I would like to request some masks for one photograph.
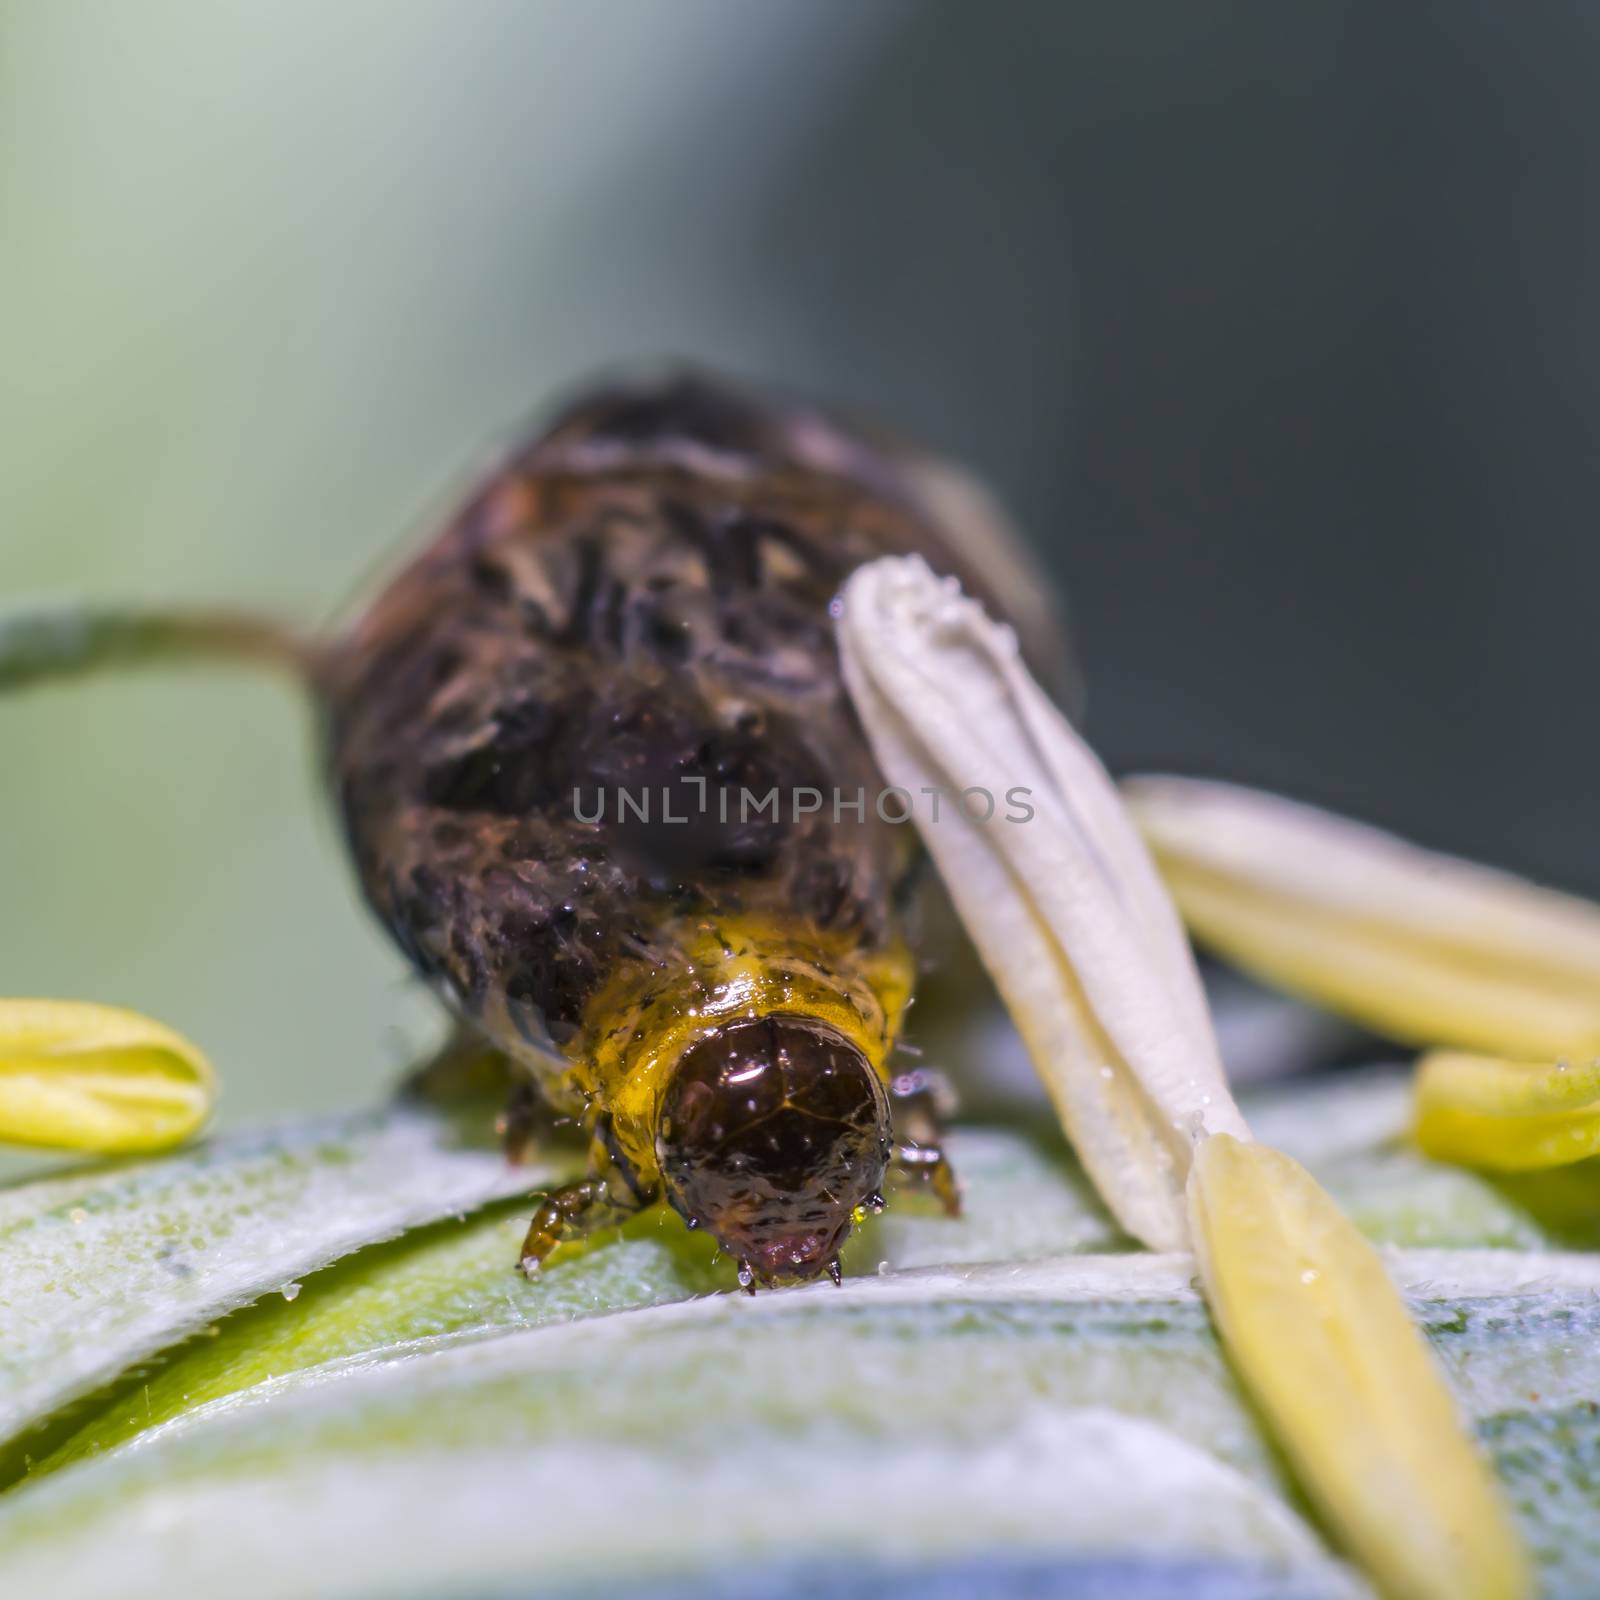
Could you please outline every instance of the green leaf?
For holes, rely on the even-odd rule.
[[[674,1215],[657,1210],[580,1248],[565,1247],[534,1284],[513,1270],[530,1207],[521,1200],[491,1207],[467,1221],[449,1220],[368,1250],[308,1279],[292,1300],[272,1294],[104,1397],[63,1443],[30,1449],[30,1469],[40,1473],[100,1451],[203,1404],[319,1364],[408,1354],[417,1344],[477,1337],[494,1331],[541,1326],[725,1290],[733,1284],[732,1270],[706,1237],[688,1233]],[[850,1274],[876,1271],[880,1262],[906,1267],[940,1262],[997,1261],[1088,1250],[1130,1249],[1066,1154],[1019,1133],[973,1129],[952,1134],[952,1150],[970,1187],[964,1216],[954,1223],[907,1203],[863,1227],[845,1250]]]
[[[347,1118],[222,1139],[162,1161],[86,1169],[0,1192],[0,1439],[12,1438],[62,1405],[222,1316],[362,1246],[539,1184],[558,1169],[513,1169],[485,1137],[481,1118],[454,1119],[402,1106]]]
[[[1125,1552],[1143,1523],[1146,1554],[1268,1566],[1282,1575],[1325,1568],[1315,1537],[1286,1502],[1270,1457],[1236,1395],[1180,1259],[1129,1256],[915,1271],[749,1300],[731,1294],[409,1355],[379,1364],[315,1369],[178,1421],[139,1446],[54,1476],[22,1495],[0,1531],[0,1559],[18,1583],[116,1583],[121,1593],[169,1592],[180,1576],[152,1543],[155,1566],[128,1563],[128,1539],[171,1516],[183,1522],[182,1577],[204,1592],[222,1582],[239,1593],[491,1592],[740,1570],[746,1562],[881,1561]]]
[[[1142,1561],[1149,1570],[1197,1563],[1275,1573],[1280,1592],[1351,1593],[1321,1552],[1213,1341],[1184,1257],[1131,1255],[905,1272],[756,1299],[726,1295],[363,1363],[314,1368],[174,1422],[139,1445],[58,1474],[19,1494],[0,1524],[0,1560],[18,1589],[113,1587],[121,1595],[197,1592],[334,1594],[539,1593],[627,1585],[661,1573],[734,1577],[772,1568],[807,1574],[818,1559],[859,1571],[959,1563]],[[1435,1253],[1399,1264],[1439,1345],[1449,1367],[1481,1374],[1463,1396],[1477,1416],[1579,1340],[1583,1358],[1567,1357],[1567,1393],[1594,1383],[1595,1277],[1542,1296],[1544,1320],[1518,1330],[1519,1352],[1484,1379],[1505,1348],[1505,1297],[1480,1258],[1456,1273]],[[1526,1475],[1510,1485],[1539,1534],[1543,1489]]]
[[[559,1256],[532,1285],[512,1270],[527,1207],[491,1199],[511,1186],[502,1158],[426,1111],[402,1110],[223,1144],[166,1162],[25,1186],[0,1198],[0,1272],[10,1286],[19,1236],[40,1261],[72,1241],[63,1186],[103,1186],[105,1244],[207,1225],[218,1199],[234,1225],[185,1247],[191,1302],[170,1312],[169,1283],[105,1250],[99,1275],[71,1247],[58,1259],[83,1323],[121,1352],[52,1383],[60,1400],[119,1362],[123,1377],[34,1437],[37,1473],[0,1498],[0,1562],[17,1592],[425,1594],[808,1594],[829,1580],[873,1593],[997,1594],[1071,1583],[1120,1595],[1332,1595],[1364,1592],[1327,1550],[1217,1345],[1187,1258],[1131,1251],[1049,1130],[970,1127],[952,1136],[969,1208],[955,1223],[901,1197],[851,1244],[845,1285],[740,1297],[730,1265],[670,1217],[648,1217]],[[1551,1591],[1579,1592],[1600,1551],[1591,1408],[1600,1393],[1600,1271],[1592,1260],[1543,1248],[1578,1229],[1582,1183],[1592,1230],[1600,1182],[1585,1166],[1502,1184],[1435,1165],[1395,1141],[1407,1114],[1404,1076],[1385,1072],[1302,1084],[1255,1099],[1251,1123],[1312,1168],[1375,1239],[1443,1246],[1386,1253],[1504,1483]],[[18,1366],[14,1348],[36,1338],[8,1294],[0,1398],[8,1398],[72,1346],[67,1319]],[[297,1229],[299,1264],[251,1276],[245,1263]],[[471,1198],[422,1208],[412,1190],[483,1187],[484,1210],[458,1223]],[[304,1278],[293,1300],[272,1291],[201,1339],[180,1340],[242,1298]],[[408,1228],[403,1237],[346,1255],[359,1240]],[[159,1307],[132,1332],[127,1300]]]

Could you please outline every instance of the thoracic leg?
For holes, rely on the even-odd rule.
[[[890,1089],[894,1107],[896,1148],[891,1168],[899,1178],[927,1187],[939,1201],[948,1217],[961,1215],[960,1185],[944,1150],[942,1120],[939,1103],[941,1085],[935,1073],[920,1067],[897,1074],[891,1081]]]
[[[654,1202],[659,1194],[641,1187],[611,1135],[609,1120],[603,1118],[596,1128],[590,1154],[590,1173],[584,1178],[553,1191],[544,1198],[531,1223],[522,1248],[518,1267],[528,1276],[533,1277],[563,1239],[581,1237],[600,1228],[617,1225]]]
[[[533,1278],[560,1243],[624,1221],[643,1207],[643,1202],[623,1185],[620,1192],[609,1176],[589,1176],[547,1194],[532,1220],[521,1250],[519,1266],[526,1276]]]
[[[436,1054],[408,1077],[401,1092],[410,1097],[445,1104],[496,1094],[505,1095],[505,1109],[498,1122],[508,1159],[519,1165],[527,1161],[537,1146],[564,1135],[569,1142],[577,1124],[572,1118],[556,1114],[527,1070],[466,1026],[459,1028]],[[521,1250],[519,1268],[531,1278],[561,1242],[622,1222],[657,1198],[641,1190],[610,1134],[609,1122],[603,1119],[594,1131],[589,1174],[544,1196],[532,1220]]]

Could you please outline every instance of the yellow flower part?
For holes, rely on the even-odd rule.
[[[1372,1249],[1301,1166],[1276,1150],[1217,1134],[1199,1145],[1187,1184],[1191,1221],[1208,1301],[1239,1373],[1335,1535],[1373,1576],[1381,1593],[1419,1600],[1505,1600],[1530,1593],[1531,1578],[1490,1472],[1469,1441],[1427,1346]]]
[[[1600,1154],[1600,1060],[1581,1065],[1528,1063],[1443,1051],[1429,1054],[1420,1064],[1415,1081],[1415,1137],[1425,1153],[1439,1160],[1498,1171],[1526,1171],[1566,1164]]]
[[[1279,797],[1219,783],[1169,778],[1141,778],[1125,782],[1124,794],[1194,938],[1244,969],[1406,1043],[1452,1047],[1517,1060],[1600,1056],[1600,905],[1532,885],[1516,876],[1415,847],[1381,831]]]
[[[172,1030],[131,1011],[89,1003],[39,1000],[0,1000],[0,1142],[111,1154],[159,1151],[177,1145],[200,1129],[213,1111],[217,1091],[214,1070],[197,1048]]]
[[[919,561],[888,559],[860,569],[846,585],[839,637],[846,683],[886,779],[911,791],[1024,788],[1034,812],[1025,825],[945,807],[942,817],[916,813],[924,840],[1090,1175],[1119,1222],[1154,1248],[1196,1247],[1208,1299],[1230,1356],[1333,1532],[1369,1570],[1384,1593],[1419,1600],[1506,1600],[1529,1592],[1523,1558],[1486,1466],[1460,1425],[1442,1378],[1375,1254],[1311,1178],[1289,1158],[1252,1142],[1223,1075],[1208,1010],[1171,903],[1103,767],[1025,671],[1011,635]]]

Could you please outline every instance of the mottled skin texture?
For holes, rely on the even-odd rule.
[[[819,413],[693,376],[600,391],[517,452],[327,654],[322,672],[329,766],[365,895],[406,954],[471,1028],[529,1071],[551,1106],[580,1118],[596,1137],[593,1191],[540,1214],[552,1245],[566,1224],[617,1215],[663,1192],[663,1162],[682,1174],[707,1152],[662,1136],[663,1103],[686,1050],[705,1072],[718,1035],[764,1014],[794,1019],[788,1036],[768,1025],[771,1063],[857,1059],[882,1081],[910,984],[906,918],[920,862],[914,829],[878,821],[871,801],[881,783],[841,682],[829,606],[852,568],[884,554],[918,552],[1012,615],[1034,606],[1032,642],[1049,646],[1044,614],[996,526],[956,477],[929,459],[842,428]],[[714,1228],[759,1279],[823,1271],[853,1210],[875,1195],[883,1170],[859,1136],[872,1085],[849,1104],[816,1102],[841,1157],[800,1178],[789,1227],[780,1196],[764,1206],[775,1220],[758,1239],[669,1179],[665,1193],[689,1220]],[[831,794],[867,792],[866,820],[832,816]],[[773,1125],[786,1147],[817,1132],[798,1110]],[[618,790],[651,797],[650,820],[619,815]],[[813,815],[792,815],[790,794],[814,788],[828,798]],[[740,803],[776,787],[784,799],[778,818]],[[728,1036],[724,1076],[732,1082],[750,1035]],[[790,1245],[803,1234],[828,1235],[825,1252]],[[830,1217],[810,1227],[820,1190]]]

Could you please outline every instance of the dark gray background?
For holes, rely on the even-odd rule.
[[[1285,788],[1452,847],[1593,890],[1600,887],[1594,692],[1600,384],[1596,184],[1600,137],[1600,12],[1580,5],[962,4],[922,5],[887,39],[826,132],[768,199],[758,263],[778,292],[809,306],[826,339],[818,369],[861,351],[864,395],[987,469],[1067,584],[1089,686],[1089,727],[1112,764],[1171,766]]]

